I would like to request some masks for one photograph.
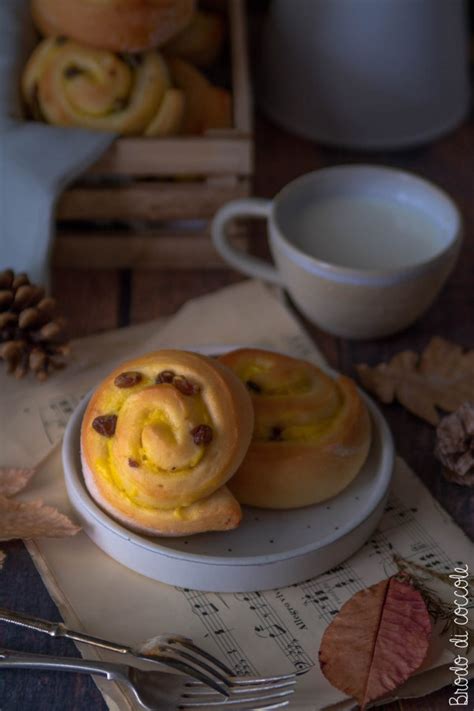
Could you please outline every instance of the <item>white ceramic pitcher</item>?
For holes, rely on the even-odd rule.
[[[257,95],[264,110],[278,123],[292,132],[329,144],[363,149],[400,148],[425,142],[455,127],[465,116],[469,107],[468,42],[465,0],[273,0],[266,21],[263,38],[260,79]]]

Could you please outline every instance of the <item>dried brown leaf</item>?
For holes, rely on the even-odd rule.
[[[35,473],[35,469],[4,467],[0,467],[0,496],[4,496],[7,497],[12,496],[23,490]]]
[[[453,412],[465,402],[474,399],[474,351],[463,352],[461,346],[434,336],[420,356],[410,351],[404,351],[395,355],[388,363],[381,363],[373,367],[363,364],[357,366],[358,375],[364,387],[375,394],[383,403],[390,403],[396,399],[410,412],[431,424],[437,425],[440,418],[437,408],[447,412]]]
[[[322,672],[332,685],[357,700],[363,709],[370,702],[392,691],[402,684],[420,667],[427,653],[431,631],[431,621],[424,601],[420,593],[409,583],[392,577],[355,594],[341,609],[324,633],[319,652],[319,659]]]
[[[75,535],[80,529],[69,518],[52,507],[44,505],[41,501],[23,503],[0,496],[0,541],[16,539],[24,539],[44,537],[59,537]]]
[[[6,554],[4,552],[0,550],[0,571],[3,567],[3,565],[6,558]]]

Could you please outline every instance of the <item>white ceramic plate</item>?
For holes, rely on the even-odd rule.
[[[394,461],[394,451],[392,437],[384,419],[372,400],[362,393],[370,412],[373,425],[372,444],[366,463],[352,484],[336,497],[321,504],[293,510],[268,510],[245,507],[241,525],[233,531],[209,533],[177,538],[152,538],[132,532],[116,522],[92,500],[84,484],[80,460],[80,428],[88,397],[77,407],[68,424],[63,443],[63,461],[66,486],[72,504],[86,533],[99,548],[122,564],[152,579],[187,588],[217,592],[245,592],[277,588],[297,583],[320,574],[337,565],[361,547],[377,526],[388,495]],[[201,347],[191,349],[206,354],[220,354],[232,348]]]

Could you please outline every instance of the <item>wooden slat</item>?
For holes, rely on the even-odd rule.
[[[77,338],[104,330],[115,328],[119,325],[120,278],[118,272],[110,270],[80,271],[73,268],[54,268],[52,275],[52,292],[59,302],[61,314],[67,318],[68,324],[68,332],[72,338]],[[76,266],[70,263],[69,267]]]
[[[201,182],[192,183],[166,182],[137,183],[124,186],[100,187],[75,187],[65,192],[61,198],[56,213],[58,220],[170,220],[211,219],[220,206],[233,199],[243,197],[249,194],[249,181],[232,181],[230,185]]]
[[[251,141],[245,135],[232,138],[186,137],[158,139],[146,138],[119,138],[96,164],[90,169],[89,173],[102,175],[159,176],[192,175],[203,176],[219,174],[235,174],[248,177],[252,172],[253,162]]]
[[[237,130],[245,134],[250,134],[253,129],[252,97],[249,66],[245,9],[243,0],[229,0],[229,11],[231,38],[233,103],[234,111],[234,124]]]
[[[214,248],[208,235],[201,233],[192,234],[186,233],[166,234],[150,232],[130,235],[119,232],[106,233],[102,232],[60,233],[55,245],[53,262],[56,267],[72,267],[91,270],[102,269],[158,269],[162,270],[173,269],[193,270],[200,269],[222,269],[225,264]],[[246,246],[246,237],[235,237],[235,241],[241,248]]]

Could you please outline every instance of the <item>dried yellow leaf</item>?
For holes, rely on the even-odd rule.
[[[52,507],[44,505],[41,501],[36,501],[23,503],[0,496],[0,541],[19,539],[26,539],[42,537],[59,537],[75,535],[80,529],[69,518]]]
[[[0,495],[7,497],[12,496],[23,490],[34,474],[36,469],[17,468],[9,467],[0,467]]]
[[[373,367],[363,364],[356,366],[361,383],[368,390],[373,393],[384,403],[390,403],[396,400],[415,415],[433,425],[437,425],[440,419],[438,409],[452,413],[466,401],[474,400],[474,350],[464,352],[462,347],[439,337],[433,337],[421,355],[411,351],[404,351],[396,355],[387,363],[381,363]]]

